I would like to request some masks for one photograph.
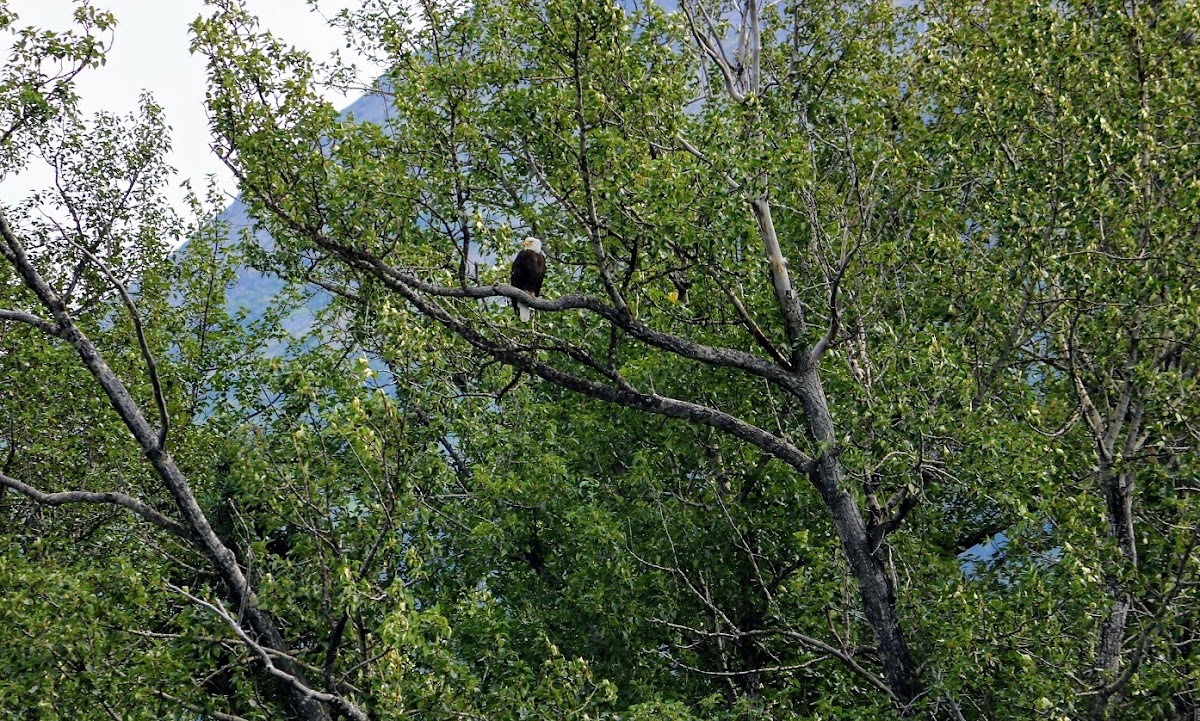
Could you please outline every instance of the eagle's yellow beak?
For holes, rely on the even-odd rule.
[[[524,248],[528,248],[532,247],[533,243],[532,239],[527,238],[523,242],[523,246]]]

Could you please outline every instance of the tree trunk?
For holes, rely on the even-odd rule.
[[[1137,568],[1137,551],[1133,529],[1132,498],[1134,479],[1132,471],[1127,469],[1114,474],[1109,463],[1102,460],[1100,471],[1101,483],[1106,503],[1107,532],[1109,537],[1115,539],[1127,566]],[[1124,649],[1124,638],[1128,614],[1131,604],[1129,593],[1117,573],[1107,573],[1105,585],[1112,600],[1108,614],[1101,626],[1096,662],[1096,675],[1099,684],[1107,684],[1118,676]],[[1107,719],[1111,700],[1119,693],[1119,689],[1102,688],[1095,696],[1091,716],[1094,721]],[[1138,428],[1134,427],[1128,432],[1136,433]]]
[[[845,489],[835,429],[817,370],[813,366],[801,373],[799,393],[810,435],[820,450],[811,478],[817,487],[831,516],[858,587],[865,617],[874,632],[878,654],[889,687],[903,704],[910,704],[921,692],[921,684],[895,608],[896,603],[892,587],[881,561],[874,553],[863,517],[856,502]]]

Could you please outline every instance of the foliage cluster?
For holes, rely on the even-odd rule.
[[[99,62],[113,19],[82,2],[73,34],[25,30],[0,0],[0,29],[21,40],[0,81],[0,174],[41,158],[56,168],[57,187],[3,210],[0,290],[0,712],[18,717],[564,719],[1193,718],[1200,710],[1197,336],[1200,331],[1200,117],[1194,100],[1200,8],[1190,2],[682,2],[676,7],[563,0],[366,1],[335,19],[355,47],[391,68],[373,87],[390,113],[382,126],[341,117],[315,90],[349,76],[279,42],[234,0],[213,0],[195,25],[193,50],[208,57],[213,145],[238,176],[253,222],[240,245],[212,218],[217,201],[195,199],[190,225],[163,203],[165,122],[150,98],[135,116],[80,118],[71,93],[77,74]],[[245,262],[281,276],[289,290],[250,318],[228,315],[224,297]],[[507,261],[526,234],[544,238],[550,271],[540,300],[507,285]],[[531,326],[512,318],[511,298],[536,308]]]

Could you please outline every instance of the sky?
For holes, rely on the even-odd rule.
[[[171,130],[173,150],[168,162],[180,173],[175,185],[190,177],[196,190],[203,191],[205,175],[214,174],[222,191],[232,195],[237,191],[231,175],[209,150],[209,135],[204,106],[205,84],[205,58],[190,55],[188,24],[204,11],[203,0],[92,0],[92,5],[112,12],[118,21],[106,66],[83,73],[76,83],[85,113],[101,110],[123,113],[136,111],[140,94],[148,90],[162,107]],[[246,0],[246,6],[260,17],[262,26],[287,42],[312,52],[319,59],[327,58],[335,51],[341,51],[344,59],[363,64],[345,48],[341,30],[330,28],[322,14],[314,13],[304,0]],[[75,3],[71,0],[8,0],[8,7],[19,15],[18,25],[32,25],[44,28],[68,28]],[[43,187],[52,176],[36,169],[4,179],[0,192],[5,202],[14,202],[36,187]],[[355,0],[320,0],[320,10],[329,17]],[[328,98],[341,108],[355,99],[329,91]],[[181,206],[183,191],[172,188],[171,199]],[[379,69],[366,67],[365,77],[373,77]],[[0,62],[8,49],[0,47]]]

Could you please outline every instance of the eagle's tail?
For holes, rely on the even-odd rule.
[[[516,303],[516,306],[520,320],[527,323],[531,321],[531,309],[527,306],[520,303]]]

